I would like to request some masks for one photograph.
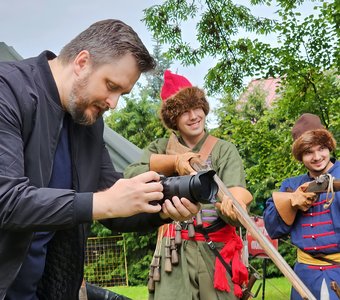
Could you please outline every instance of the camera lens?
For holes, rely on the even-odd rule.
[[[218,186],[213,177],[216,173],[212,170],[207,171],[200,171],[195,175],[191,175],[172,177],[164,177],[161,179],[163,186],[163,192],[164,196],[161,203],[166,199],[171,200],[173,196],[177,196],[180,198],[184,197],[194,203],[200,202],[203,203],[213,203],[216,195],[218,191]]]
[[[210,203],[215,202],[215,198],[218,191],[218,186],[213,177],[216,173],[215,171],[211,170],[210,171],[206,171],[200,172],[193,176],[190,182],[190,191],[193,196],[193,199],[195,199],[195,202],[206,203]]]

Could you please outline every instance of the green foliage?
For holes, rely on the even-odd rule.
[[[162,125],[158,116],[159,103],[150,102],[144,93],[137,97],[133,96],[125,97],[125,107],[116,111],[112,111],[110,115],[106,117],[105,121],[108,126],[139,147],[144,148],[150,141],[165,135],[166,130]]]
[[[307,1],[298,1],[282,0],[274,2],[277,8],[272,19],[256,16],[251,12],[254,5],[264,7],[274,5],[273,0],[262,1],[258,0],[249,1],[247,7],[232,1],[208,0],[190,0],[184,1],[166,0],[162,4],[152,6],[144,11],[144,22],[157,41],[169,47],[166,54],[172,59],[176,59],[184,65],[195,65],[199,63],[206,57],[213,57],[216,61],[215,67],[210,68],[205,78],[208,91],[213,92],[239,92],[243,86],[244,77],[255,77],[264,78],[270,76],[284,76],[290,81],[302,77],[313,82],[314,78],[309,76],[316,70],[326,70],[339,66],[339,13],[336,9],[339,5],[330,1],[321,1],[314,5],[314,11],[309,15],[302,17],[300,5]],[[195,30],[196,39],[187,39],[186,27]],[[191,27],[193,20],[197,23],[195,29]]]
[[[133,286],[137,285],[146,284],[148,276],[150,264],[152,259],[153,253],[156,246],[156,232],[147,235],[143,235],[136,233],[127,233],[123,234],[125,241],[125,245],[126,249],[128,266],[129,284]]]
[[[100,237],[106,237],[111,235],[112,234],[111,230],[110,230],[97,221],[95,221],[92,223],[91,230],[91,236]]]
[[[336,71],[332,70],[314,78],[318,79],[309,86],[304,80],[292,82],[284,81],[280,92],[280,96],[270,108],[264,105],[266,95],[263,91],[256,89],[245,98],[238,100],[229,95],[222,97],[220,107],[216,110],[219,126],[211,132],[219,137],[232,142],[236,145],[244,162],[248,188],[255,198],[251,208],[251,214],[262,215],[266,200],[271,196],[272,191],[278,189],[282,181],[286,178],[299,175],[306,172],[304,166],[293,159],[291,152],[292,139],[291,134],[291,128],[298,117],[305,112],[310,112],[319,115],[325,126],[337,137],[340,121],[338,110],[340,98],[340,93],[339,77]],[[280,241],[279,252],[292,267],[296,258],[295,248],[291,246],[288,238]],[[267,271],[268,277],[281,276],[280,272],[272,262],[268,262]],[[257,269],[261,268],[262,259],[252,259],[251,263]],[[337,158],[340,153],[338,149],[334,154]]]
[[[125,278],[125,272],[123,251],[118,257],[113,248],[106,248],[102,249],[98,246],[98,256],[94,259],[90,257],[88,262],[84,268],[84,276],[89,283],[93,283],[102,285],[106,286],[110,286],[114,285],[115,279],[119,278]]]
[[[278,300],[289,299],[291,285],[287,278],[283,277],[278,278],[271,278],[265,280],[265,290],[263,294],[263,289],[259,289],[259,293],[256,297],[252,298],[256,300],[265,299],[276,299]],[[113,287],[109,289],[119,294],[124,295],[132,299],[137,300],[148,300],[148,289],[144,284],[143,286],[133,287]],[[264,280],[260,279],[255,282],[254,288],[253,286],[252,292],[256,292],[260,284],[262,284]]]

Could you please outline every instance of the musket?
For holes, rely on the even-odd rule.
[[[265,251],[271,259],[289,281],[302,298],[306,300],[317,300],[314,296],[305,285],[288,264],[276,249],[263,234],[258,228],[255,223],[250,217],[247,212],[235,198],[228,190],[220,178],[215,173],[214,177],[219,189],[217,197],[222,201],[224,195],[227,195],[231,200],[237,216],[239,221],[250,233],[257,241]],[[211,169],[208,166],[203,164],[198,160],[193,158],[190,162],[191,165],[195,171],[206,171]]]
[[[327,193],[326,198],[327,198],[325,203],[323,206],[325,210],[330,206],[333,201],[335,196],[335,192],[340,191],[340,179],[336,179],[330,174],[324,174],[314,178],[316,179],[308,183],[308,184],[304,191],[305,192],[309,192],[314,193],[317,195],[321,193]],[[273,198],[275,205],[279,211],[280,215],[286,224],[290,225],[294,222],[298,209],[289,205],[285,205],[285,201],[281,201],[278,195],[283,194],[286,192],[291,193],[295,191],[289,188],[285,192],[273,192]],[[275,200],[274,193],[276,194],[276,202]],[[286,201],[290,201],[288,198]]]
[[[340,179],[337,179],[333,178],[328,174],[324,174],[319,176],[315,179],[316,180],[310,182],[306,190],[306,192],[313,192],[318,194],[319,193],[331,192],[331,190],[335,191],[340,191]],[[330,184],[331,182],[332,186],[330,188]]]

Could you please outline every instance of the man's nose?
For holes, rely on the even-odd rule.
[[[110,109],[114,109],[117,105],[120,95],[120,94],[115,93],[113,94],[113,93],[111,94],[107,97],[106,102],[110,108]]]
[[[195,110],[189,110],[189,118],[192,119],[196,118],[197,114],[196,114]]]
[[[319,151],[315,151],[313,156],[314,158],[314,160],[319,160],[321,157],[321,153]]]

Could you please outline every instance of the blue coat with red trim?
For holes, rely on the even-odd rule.
[[[272,198],[268,199],[264,213],[265,226],[268,233],[271,238],[279,238],[289,235],[293,244],[302,250],[311,254],[319,254],[317,253],[327,254],[340,253],[340,192],[337,192],[332,203],[328,208],[323,208],[326,201],[327,192],[320,194],[317,200],[308,211],[305,212],[298,210],[294,223],[290,226],[284,223],[275,206]],[[330,288],[330,282],[335,281],[340,285],[340,265],[324,266],[319,266],[303,264],[297,262],[293,269],[318,300],[320,296],[321,282],[325,279],[329,290],[330,300],[338,300],[337,296]],[[300,176],[289,178],[284,181],[281,186],[280,191],[295,190],[302,184],[314,180],[306,174]],[[336,178],[340,178],[340,161],[333,161],[335,165],[327,172]],[[295,300],[302,299],[293,288],[291,298]]]

